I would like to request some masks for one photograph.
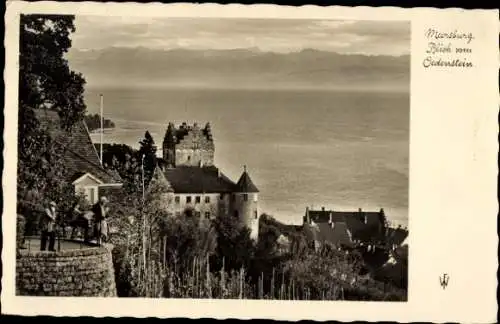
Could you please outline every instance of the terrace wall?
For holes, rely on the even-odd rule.
[[[16,295],[45,296],[76,296],[99,297],[116,297],[116,289],[111,249],[108,245],[100,247],[89,247],[81,249],[67,250],[55,252],[39,251],[26,251],[18,252],[16,263]]]

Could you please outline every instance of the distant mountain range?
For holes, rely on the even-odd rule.
[[[410,59],[409,55],[396,57],[388,56],[348,55],[310,49],[285,54],[270,52],[262,52],[257,49],[211,50],[190,50],[186,49],[158,50],[141,47],[135,48],[110,47],[105,49],[84,51],[73,49],[67,55],[71,68],[84,74],[89,87],[200,87],[266,89],[271,88],[360,89],[409,91],[410,71]]]

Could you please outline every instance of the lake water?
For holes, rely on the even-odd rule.
[[[228,176],[236,182],[246,164],[253,180],[259,189],[261,211],[274,215],[277,219],[289,223],[301,223],[307,205],[316,208],[324,207],[340,210],[378,210],[383,207],[390,221],[407,226],[408,214],[409,121],[409,94],[405,93],[274,90],[222,90],[166,89],[162,90],[124,89],[91,89],[86,91],[86,100],[89,112],[95,113],[99,111],[99,92],[104,94],[104,115],[115,122],[117,128],[104,134],[105,142],[123,143],[136,147],[148,129],[160,149],[168,122],[211,123],[215,142],[215,163]],[[92,134],[93,140],[99,141],[99,135]]]

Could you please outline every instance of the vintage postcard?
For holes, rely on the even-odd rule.
[[[494,322],[496,316],[497,220],[498,52],[498,10],[421,9],[258,5],[13,2],[6,4],[6,81],[4,179],[2,307],[5,313],[29,315],[106,316],[322,320]]]

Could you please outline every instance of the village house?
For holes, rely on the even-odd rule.
[[[383,239],[385,228],[385,216],[383,208],[378,212],[367,212],[360,209],[356,212],[351,212],[327,210],[323,207],[319,210],[310,210],[307,206],[303,221],[304,226],[310,239],[317,248],[327,241],[339,247],[351,247],[356,244],[374,245]]]
[[[165,188],[171,188],[164,198],[174,202],[164,205],[171,213],[178,216],[187,211],[193,212],[195,216],[202,218],[209,219],[224,215],[237,218],[241,224],[250,228],[252,238],[256,240],[258,235],[258,221],[259,217],[258,198],[259,191],[251,179],[245,166],[239,180],[235,183],[225,175],[214,164],[215,146],[209,122],[202,128],[198,124],[188,125],[184,123],[177,127],[172,123],[168,124],[162,147],[163,156],[158,159],[158,164],[154,178],[164,183]]]
[[[64,148],[63,155],[63,162],[68,172],[68,181],[72,183],[76,194],[83,193],[90,204],[96,203],[102,195],[111,195],[122,187],[122,180],[118,174],[104,169],[102,165],[97,152],[92,142],[87,126],[83,120],[77,122],[70,131],[70,136],[61,129],[59,114],[55,111],[43,109],[36,109],[35,116],[42,126],[47,128],[52,138],[60,145]]]

